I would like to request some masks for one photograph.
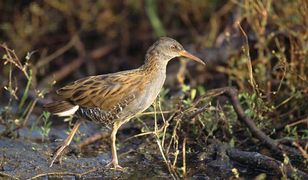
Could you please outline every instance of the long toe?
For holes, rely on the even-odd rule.
[[[126,169],[124,168],[117,164],[118,165],[113,165],[113,168],[111,169],[122,171]]]
[[[63,145],[61,146],[60,146],[54,154],[53,158],[49,167],[52,167],[54,163],[57,159],[61,157],[62,153],[63,153],[67,146]]]
[[[112,161],[108,163],[105,167],[115,170],[119,171],[123,171],[126,169],[124,168],[117,163],[115,163]]]

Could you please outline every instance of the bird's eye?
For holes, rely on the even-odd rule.
[[[178,49],[176,45],[171,45],[170,48],[174,50]]]

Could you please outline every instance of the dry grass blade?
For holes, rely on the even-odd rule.
[[[186,161],[186,143],[187,139],[185,138],[184,137],[182,148],[182,154],[183,158],[182,156],[183,161],[182,165],[183,164],[182,168],[183,174],[182,176],[185,177],[187,176],[187,172]]]
[[[180,179],[179,175],[178,174],[174,169],[174,165],[173,165],[168,157],[168,150],[167,152],[164,148],[164,145],[161,140],[160,137],[161,137],[161,132],[158,131],[157,117],[156,113],[155,113],[154,120],[155,120],[154,135],[155,139],[160,151],[161,155],[162,156],[167,167],[169,172],[173,179]],[[154,112],[156,112],[156,104],[158,103],[154,103]],[[163,134],[162,136],[164,137],[167,134]],[[163,131],[164,133],[167,131]],[[165,123],[166,125],[166,120]]]
[[[250,49],[249,46],[248,42],[249,43],[247,35],[243,29],[240,23],[240,21],[238,21],[237,24],[244,37],[245,41],[245,44],[243,48],[242,49],[247,59],[247,66],[249,74],[249,80],[250,78],[249,82],[254,91],[259,95],[259,92],[258,87],[254,79],[253,75],[253,71],[250,55],[250,51],[249,53]]]

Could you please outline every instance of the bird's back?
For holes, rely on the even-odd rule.
[[[59,100],[46,105],[45,106],[46,110],[55,114],[64,116],[69,115],[67,112],[74,114],[87,119],[102,123],[111,123],[115,120],[130,117],[147,108],[152,102],[141,102],[146,100],[145,96],[152,96],[144,93],[149,93],[149,85],[151,81],[148,77],[150,72],[146,72],[141,69],[134,69],[136,70],[131,70],[108,74],[95,76],[90,76],[73,82],[58,90],[57,91],[57,95]]]

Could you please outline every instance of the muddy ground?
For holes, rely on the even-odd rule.
[[[54,151],[60,143],[57,139],[64,139],[66,136],[67,127],[63,124],[52,128],[49,138],[42,142],[39,133],[35,131],[30,133],[28,129],[20,129],[20,138],[16,139],[2,138],[0,141],[0,165],[1,169],[0,174],[2,178],[23,179],[51,179],[55,178],[76,179],[103,179],[170,179],[172,178],[160,154],[154,138],[147,136],[132,138],[132,136],[140,133],[140,129],[129,127],[124,127],[119,131],[118,140],[118,149],[120,164],[125,167],[124,171],[116,171],[106,166],[109,162],[111,158],[108,138],[100,140],[83,148],[81,151],[73,150],[77,142],[71,145],[67,154],[63,156],[62,160],[49,167],[51,160]],[[249,177],[257,175],[263,171],[255,171],[246,167],[242,167],[237,164],[232,164],[227,157],[208,158],[206,150],[200,149],[199,152],[188,158],[188,177],[194,179],[233,178],[232,168],[238,167],[242,175]],[[77,136],[83,136],[82,140],[102,130],[94,124],[88,123],[83,123]],[[108,135],[108,128],[101,131]],[[130,126],[131,122],[126,126]]]

